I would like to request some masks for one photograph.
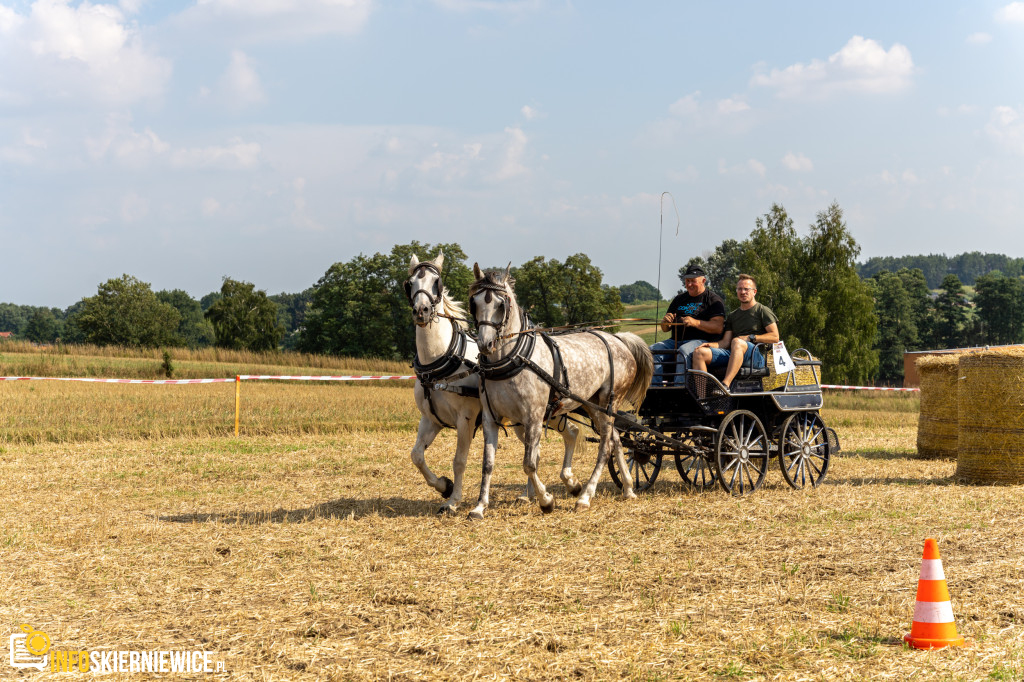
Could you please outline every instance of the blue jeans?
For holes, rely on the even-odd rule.
[[[741,366],[749,366],[756,369],[765,367],[765,359],[756,346],[748,341]],[[731,354],[731,350],[727,349],[711,348],[712,357],[708,368],[727,366]]]
[[[649,346],[654,356],[654,373],[652,379],[652,386],[660,385],[665,381],[663,363],[671,362],[672,354],[667,352],[675,350],[676,374],[668,379],[670,383],[678,385],[685,383],[685,373],[691,367],[691,357],[693,352],[707,341],[700,339],[685,341],[678,345],[673,339],[669,338]]]

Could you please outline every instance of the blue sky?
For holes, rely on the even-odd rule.
[[[453,0],[201,0],[197,2],[0,0],[0,233],[6,258],[0,274],[0,301],[64,307],[96,292],[97,284],[127,272],[159,289],[182,288],[197,297],[219,288],[222,276],[249,281],[271,293],[299,291],[314,284],[332,263],[391,248],[395,243],[454,241],[484,267],[585,251],[613,285],[657,279],[661,193],[672,192],[681,218],[678,237],[671,202],[665,205],[661,286],[675,292],[678,266],[729,238],[743,239],[774,202],[783,204],[801,232],[834,200],[841,206],[863,256],[988,251],[1024,257],[1024,2],[652,3]]]

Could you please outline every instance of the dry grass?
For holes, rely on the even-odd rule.
[[[2,341],[0,345],[0,376],[87,377],[150,379],[166,379],[163,364],[163,349],[131,349],[108,346],[67,346],[61,345],[38,347],[26,342]],[[285,352],[263,352],[235,351],[213,348],[195,350],[169,349],[174,369],[174,377],[179,379],[232,377],[238,374],[341,374],[352,373],[389,374],[409,374],[410,362],[375,359],[358,359]]]
[[[624,503],[605,482],[589,514],[576,515],[560,487],[554,515],[513,503],[522,483],[519,448],[503,438],[496,469],[493,507],[483,523],[433,516],[440,500],[408,462],[413,433],[351,429],[327,435],[122,439],[37,444],[9,443],[0,450],[0,546],[5,570],[0,575],[0,609],[9,632],[25,621],[49,633],[56,649],[204,649],[218,652],[233,679],[275,680],[374,679],[881,679],[1020,679],[1024,674],[1020,506],[1021,486],[967,487],[953,483],[953,462],[904,459],[915,443],[913,401],[863,400],[829,395],[825,419],[836,425],[847,455],[834,460],[826,484],[818,490],[791,491],[774,468],[764,489],[740,501],[716,491],[698,496],[683,491],[671,466],[648,496]],[[929,652],[907,650],[899,640],[910,628],[922,545],[925,536],[938,537],[960,633],[972,640],[970,648]],[[344,391],[399,412],[409,390],[351,386]],[[454,448],[453,434],[444,433],[427,454],[436,472],[444,472]],[[543,477],[555,482],[559,438],[544,444]],[[478,437],[467,477],[471,499],[479,479]],[[7,667],[5,654],[0,676],[40,680]],[[593,463],[584,455],[575,468],[584,473]],[[319,394],[303,407],[318,410]]]

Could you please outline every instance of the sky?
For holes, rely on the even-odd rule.
[[[743,240],[775,202],[784,206],[801,235],[832,202],[838,202],[864,259],[874,256],[977,251],[1024,255],[1024,2],[607,2],[523,0],[235,0],[80,2],[69,0],[0,0],[0,301],[63,308],[96,293],[99,284],[127,273],[160,289],[183,289],[197,298],[220,288],[224,276],[253,283],[268,293],[297,292],[314,285],[332,264],[411,242],[455,242],[483,268],[585,252],[613,286],[646,280],[674,294],[679,266],[730,238]]]

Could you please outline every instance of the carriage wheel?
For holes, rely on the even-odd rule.
[[[827,427],[816,412],[801,412],[791,415],[784,424],[779,439],[779,462],[784,477],[792,488],[804,488],[808,483],[816,488],[825,477],[828,469],[831,450]]]
[[[676,452],[674,456],[676,469],[683,481],[691,488],[699,492],[709,490],[715,486],[716,478],[712,465],[706,457],[690,449],[690,451]],[[682,438],[677,433],[676,438]]]
[[[662,453],[658,450],[641,435],[630,439],[632,447],[622,444],[629,473],[632,479],[634,492],[641,493],[651,488],[656,480],[662,464]],[[608,469],[613,482],[621,489],[623,485],[623,480],[618,469],[615,456],[611,454],[608,460]]]
[[[753,413],[745,410],[735,410],[726,416],[720,425],[715,450],[715,463],[718,479],[724,490],[733,494],[741,496],[757,490],[763,482],[767,471],[769,458],[769,439],[762,423]]]

